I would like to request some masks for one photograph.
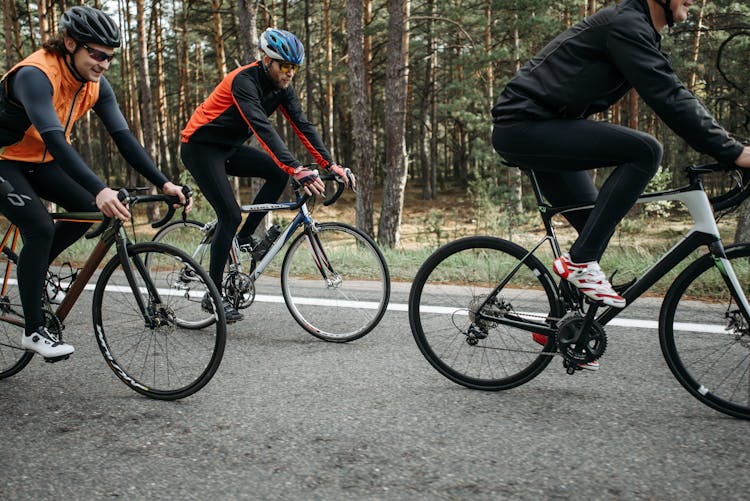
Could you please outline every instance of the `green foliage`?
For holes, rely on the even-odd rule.
[[[582,18],[586,3],[581,0],[430,0],[411,3],[408,64],[409,76],[406,141],[410,159],[409,183],[423,183],[423,172],[429,167],[437,169],[437,190],[456,185],[469,190],[475,200],[477,214],[489,215],[476,220],[478,228],[510,232],[521,217],[509,197],[491,143],[491,120],[489,112],[498,95],[519,68],[564,29]],[[694,4],[689,20],[664,34],[663,48],[669,55],[679,78],[688,83],[695,74],[695,91],[723,125],[740,139],[750,138],[747,97],[750,87],[750,3],[736,0],[715,0],[707,2],[700,26],[696,17],[700,2]],[[159,166],[173,177],[185,172],[178,157],[179,133],[191,113],[220,80],[215,46],[214,7],[210,0],[180,1],[147,5],[149,65],[152,92],[160,82],[164,85],[169,160],[158,158]],[[347,2],[331,2],[328,15],[332,36],[330,70],[327,60],[325,2],[263,2],[257,12],[257,31],[273,25],[294,31],[308,47],[305,65],[293,81],[308,116],[318,127],[326,144],[333,146],[335,159],[346,165],[354,165],[352,146],[349,89],[348,45],[345,19]],[[385,92],[388,17],[386,0],[372,0],[372,20],[364,27],[372,52],[369,60],[372,124],[376,163],[385,165],[384,124],[390,108]],[[135,6],[126,0],[122,13],[114,2],[102,5],[121,22],[123,29],[130,30],[107,75],[133,131],[139,136],[139,82],[126,80],[137,71]],[[655,117],[644,102],[639,104],[638,128],[656,136],[665,146],[662,186],[680,182],[680,167],[699,158]],[[127,166],[94,118],[90,136],[83,135],[80,124],[75,130],[77,148],[91,142],[94,170],[112,183],[126,184]],[[21,44],[2,63],[5,69],[40,45],[37,3],[12,0],[17,12],[17,22]],[[219,3],[227,70],[244,63],[235,1]],[[155,15],[159,16],[164,35],[163,49],[164,75],[156,74]],[[280,129],[293,152],[304,162],[309,160],[291,131]],[[329,81],[334,91],[333,124],[326,111],[326,94]],[[377,190],[385,173],[378,168],[372,186],[360,186],[360,190]],[[421,154],[430,148],[432,134],[437,138],[433,157]],[[612,0],[597,0],[597,9],[616,3]],[[434,49],[436,61],[434,78],[429,71]],[[700,34],[697,59],[693,56],[696,35]],[[718,66],[717,61],[722,44],[729,39]],[[482,179],[488,185],[478,188],[472,179]],[[434,98],[436,115],[431,115],[430,99]],[[207,206],[197,193],[198,206]],[[3,43],[12,35],[2,31]],[[629,118],[623,106],[623,124]],[[11,16],[7,7],[2,16]]]
[[[668,190],[672,185],[672,172],[660,166],[657,172],[648,185],[645,191],[650,192]],[[673,201],[662,200],[645,204],[644,211],[646,217],[650,217],[667,216],[672,208],[676,205]]]
[[[426,217],[424,217],[422,226],[420,232],[429,238],[434,234],[436,245],[441,246],[442,239],[445,235],[443,211],[431,209]]]

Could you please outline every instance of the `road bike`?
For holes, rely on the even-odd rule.
[[[152,242],[132,243],[122,223],[95,213],[52,213],[53,220],[99,225],[86,234],[86,238],[101,237],[90,255],[69,286],[64,287],[65,296],[54,311],[47,295],[43,293],[43,307],[46,326],[57,339],[62,340],[64,321],[111,248],[115,247],[116,253],[100,271],[93,290],[92,311],[95,339],[107,364],[120,380],[137,392],[154,399],[173,400],[187,397],[204,387],[212,378],[220,364],[225,347],[226,325],[219,292],[204,270],[183,251],[165,244]],[[11,223],[0,243],[0,268],[3,272],[0,293],[0,379],[14,375],[23,369],[35,353],[22,349],[21,342],[25,324],[15,272],[18,259],[19,229]],[[119,198],[132,208],[139,203],[165,202],[169,208],[165,217],[154,225],[164,225],[172,216],[178,198],[162,195],[130,195],[122,189]],[[212,327],[197,331],[182,328],[174,319],[203,317],[207,314],[201,310],[201,301],[206,293],[214,307]],[[188,285],[184,280],[186,269],[191,277]],[[67,356],[44,361],[57,362]],[[148,270],[144,263],[147,259],[151,263]]]
[[[555,215],[592,206],[554,207],[544,201],[533,171],[528,172],[546,234],[529,250],[508,240],[487,236],[473,236],[453,241],[436,250],[424,263],[414,279],[409,298],[409,317],[412,333],[421,351],[432,366],[451,381],[477,390],[506,390],[528,382],[544,370],[555,357],[560,358],[568,374],[575,374],[580,365],[599,359],[606,353],[607,337],[604,327],[623,310],[591,302],[566,281],[556,279],[536,255],[548,243],[555,258],[562,254],[551,220]],[[688,184],[680,188],[645,194],[637,201],[641,203],[663,200],[683,202],[695,223],[685,236],[638,278],[615,288],[630,304],[670,271],[679,272],[664,297],[658,321],[658,335],[663,356],[676,379],[697,399],[716,410],[739,418],[750,419],[750,308],[746,292],[750,286],[750,244],[740,243],[723,248],[715,215],[733,209],[750,194],[750,175],[734,166],[711,164],[686,168]],[[727,190],[710,199],[705,188],[706,182],[727,182]],[[693,261],[689,258],[697,249],[708,250]]]
[[[291,179],[296,201],[241,206],[242,213],[283,210],[298,211],[295,217],[283,230],[279,228],[279,235],[263,256],[241,249],[235,236],[231,249],[222,288],[223,295],[238,309],[248,308],[256,299],[256,283],[287,242],[291,241],[278,272],[284,301],[292,316],[302,328],[317,338],[331,342],[347,342],[361,338],[375,328],[385,313],[390,298],[390,275],[385,259],[375,242],[365,233],[347,224],[335,222],[319,222],[315,220],[309,207],[310,197],[304,194],[299,183]],[[206,223],[193,220],[173,222],[163,227],[153,238],[153,242],[165,242],[185,250],[203,267],[208,268],[211,244],[217,220]],[[325,181],[336,181],[337,190],[323,205],[330,205],[338,199],[344,190],[344,183],[331,175],[325,174],[320,177]],[[184,322],[185,327],[200,328],[213,320],[207,318],[192,324]]]

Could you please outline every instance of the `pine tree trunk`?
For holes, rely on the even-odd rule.
[[[352,134],[354,142],[354,156],[357,164],[353,168],[358,180],[358,189],[356,201],[356,225],[370,236],[374,236],[373,212],[374,198],[373,152],[372,129],[369,98],[367,94],[366,85],[367,77],[365,69],[364,50],[364,40],[362,23],[363,15],[363,5],[361,0],[350,0],[347,4],[347,26],[350,76],[349,81],[351,98],[352,128]]]
[[[388,25],[388,50],[386,74],[386,101],[389,106],[389,112],[386,116],[385,123],[386,149],[386,168],[383,191],[383,199],[378,232],[378,241],[381,246],[392,248],[400,243],[400,229],[408,168],[408,158],[406,149],[405,136],[409,51],[409,15],[410,5],[409,0],[390,0],[388,7],[389,18]]]
[[[259,0],[238,0],[237,12],[238,14],[238,27],[243,57],[242,64],[247,64],[258,59],[258,33],[256,25],[257,11]]]
[[[152,90],[150,82],[146,27],[145,10],[144,0],[136,0],[136,10],[138,62],[138,87],[141,122],[141,128],[143,132],[143,144],[146,151],[152,159],[156,157],[156,152],[154,130]],[[150,204],[147,209],[149,221],[159,218],[159,209],[157,204]]]

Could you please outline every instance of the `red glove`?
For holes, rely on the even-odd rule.
[[[324,193],[325,185],[320,178],[317,170],[311,170],[304,167],[298,167],[292,175],[293,178],[303,186],[305,192],[309,195],[318,195]]]
[[[356,187],[356,179],[354,175],[349,168],[344,168],[337,164],[333,164],[327,169],[332,173],[337,176],[337,178],[343,181],[346,188],[352,187],[351,188],[353,191]]]

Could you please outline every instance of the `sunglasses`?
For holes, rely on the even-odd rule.
[[[280,68],[282,72],[287,73],[291,71],[297,72],[299,70],[300,66],[301,65],[294,64],[286,61],[278,60],[273,60],[278,63]]]
[[[115,55],[114,53],[110,55],[100,50],[89,47],[86,43],[79,44],[85,49],[86,49],[90,57],[98,62],[111,61],[114,59]]]

